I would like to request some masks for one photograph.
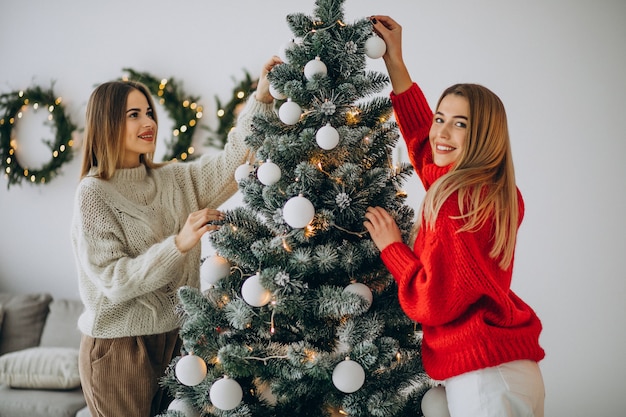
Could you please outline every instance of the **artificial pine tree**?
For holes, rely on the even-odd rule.
[[[298,13],[286,16],[295,38],[284,49],[283,62],[268,74],[274,96],[278,99],[276,115],[256,118],[254,133],[246,139],[256,156],[256,161],[240,168],[237,175],[245,205],[228,211],[223,226],[209,237],[217,255],[205,259],[201,267],[203,289],[180,288],[184,356],[175,358],[162,382],[176,398],[167,416],[314,417],[335,415],[388,417],[421,415],[420,399],[432,383],[423,370],[420,355],[420,325],[409,320],[399,307],[396,284],[380,260],[379,253],[362,224],[367,206],[382,206],[393,214],[407,240],[414,213],[404,202],[407,195],[399,187],[412,172],[408,164],[393,164],[391,155],[399,136],[388,97],[379,94],[390,82],[386,75],[366,70],[367,57],[381,57],[380,44],[367,17],[349,25],[343,21],[343,0],[316,0],[313,17]]]

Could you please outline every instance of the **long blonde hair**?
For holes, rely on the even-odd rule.
[[[494,259],[499,258],[499,267],[506,270],[513,260],[518,226],[519,211],[517,190],[505,109],[503,104],[496,94],[481,85],[471,84],[456,84],[446,89],[442,94],[437,104],[437,109],[443,98],[451,93],[468,99],[470,112],[467,137],[461,156],[448,173],[439,178],[429,189],[425,195],[418,224],[424,219],[427,226],[433,227],[439,211],[447,198],[458,191],[458,203],[461,214],[460,218],[467,222],[457,232],[473,231],[478,229],[493,216],[495,223],[493,246],[489,254]]]
[[[158,128],[158,121],[153,100],[149,90],[144,84],[136,81],[112,81],[100,85],[92,92],[87,105],[84,136],[83,155],[80,177],[85,177],[93,167],[97,168],[95,176],[101,179],[109,180],[120,166],[124,156],[125,146],[126,108],[128,95],[134,90],[140,91],[146,98],[153,111],[153,117]],[[145,154],[140,157],[140,161],[150,169],[164,164],[154,163],[152,154]]]

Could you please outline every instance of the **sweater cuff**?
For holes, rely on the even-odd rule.
[[[413,132],[417,131],[427,124],[429,127],[432,122],[432,117],[433,113],[420,87],[414,82],[409,89],[399,94],[391,93],[390,96],[398,123],[402,126],[404,131],[409,132]]]
[[[381,253],[381,258],[384,264],[394,277],[398,283],[402,276],[403,277],[408,266],[418,261],[418,259],[409,246],[402,242],[394,242],[383,249]]]

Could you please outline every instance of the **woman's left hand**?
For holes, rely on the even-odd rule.
[[[269,91],[269,80],[267,79],[267,75],[272,69],[276,65],[283,63],[283,61],[277,56],[272,56],[264,65],[261,71],[257,87],[256,94],[256,100],[266,103],[273,103],[274,98]]]
[[[384,209],[380,207],[370,207],[366,210],[364,225],[370,234],[373,241],[380,251],[381,251],[389,245],[396,242],[402,242],[402,236],[400,230],[392,216]]]

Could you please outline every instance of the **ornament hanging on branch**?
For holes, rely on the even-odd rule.
[[[272,185],[276,183],[280,180],[281,176],[281,170],[279,166],[272,162],[269,158],[265,163],[261,164],[257,170],[257,177],[262,184],[268,186]]]
[[[300,106],[289,98],[286,102],[281,105],[279,109],[279,117],[282,122],[288,125],[293,125],[297,123],[300,119],[301,113],[302,115],[302,110]]]
[[[210,399],[213,405],[219,409],[226,411],[234,409],[241,403],[243,396],[243,391],[238,382],[226,376],[214,382],[211,387],[209,393]]]
[[[305,197],[300,194],[299,196],[293,197],[287,201],[283,208],[283,218],[288,225],[294,228],[303,228],[311,222],[315,214],[315,210],[313,204]]]
[[[245,179],[249,177],[252,172],[254,171],[254,167],[248,162],[246,162],[246,163],[239,166],[236,170],[234,175],[237,182],[238,183]]]
[[[211,286],[215,284],[220,280],[228,276],[230,272],[230,262],[225,258],[216,254],[205,259],[201,266],[200,273],[201,283],[204,285]]]
[[[263,287],[260,281],[260,277],[258,273],[246,279],[243,284],[241,290],[242,294],[242,298],[250,305],[254,307],[262,307],[268,304],[271,300],[272,295],[270,291]]]
[[[321,60],[318,55],[316,58],[310,61],[305,65],[304,70],[304,74],[307,80],[311,80],[315,75],[327,75],[327,67]]]
[[[447,401],[446,391],[444,386],[438,385],[428,390],[424,395],[421,402],[421,406],[424,417],[450,417]]]
[[[352,283],[343,289],[346,292],[353,293],[358,295],[363,298],[367,301],[367,308],[371,307],[373,300],[373,296],[372,292],[368,286],[362,283]]]
[[[168,405],[168,410],[177,411],[185,415],[185,417],[200,417],[200,413],[191,406],[188,401],[184,400],[185,399],[176,398]]]
[[[368,38],[364,46],[366,55],[370,58],[375,59],[381,58],[385,54],[386,50],[386,44],[382,38],[375,34]]]
[[[203,381],[207,374],[207,366],[203,359],[193,354],[189,354],[180,358],[175,367],[176,376],[181,383],[188,386],[194,386],[199,384]]]
[[[355,392],[361,388],[365,381],[365,372],[361,365],[354,361],[347,358],[338,364],[334,369],[332,375],[332,381],[337,389],[345,393],[351,393]]]
[[[316,141],[318,145],[321,148],[325,150],[331,150],[335,148],[338,144],[340,139],[338,131],[328,123],[318,130],[316,134]]]

